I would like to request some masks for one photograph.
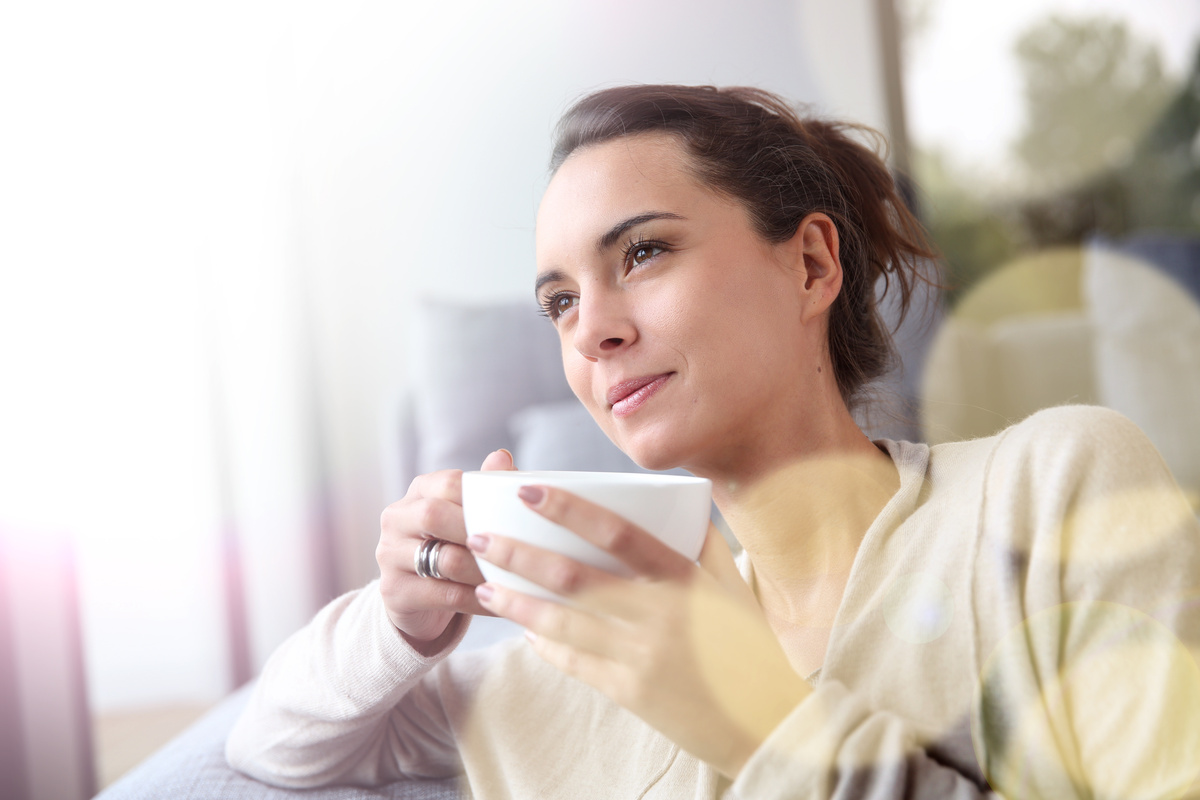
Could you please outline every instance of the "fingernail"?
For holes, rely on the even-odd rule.
[[[473,551],[479,553],[483,553],[487,550],[490,540],[487,535],[478,534],[480,535],[472,535],[468,537],[467,542],[468,547]]]
[[[489,584],[485,583],[477,586],[475,590],[476,596],[480,603],[486,605],[491,599],[494,593],[494,589]]]
[[[530,630],[526,629],[524,633],[525,638],[531,643],[535,643],[538,639],[538,635]]]
[[[510,464],[514,463],[514,458],[511,452],[505,448],[502,448],[495,452],[507,454]]]
[[[535,486],[522,486],[518,492],[518,497],[531,506],[536,506],[540,504],[545,496],[546,492],[543,487]]]

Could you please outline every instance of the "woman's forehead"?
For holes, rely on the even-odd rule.
[[[668,134],[651,133],[628,136],[581,148],[566,159],[555,174],[543,196],[538,213],[536,233],[540,247],[565,235],[587,235],[586,231],[607,227],[616,219],[647,211],[651,205],[658,210],[679,211],[659,206],[685,206],[693,202],[695,193],[708,193],[695,177],[687,154],[677,138]]]

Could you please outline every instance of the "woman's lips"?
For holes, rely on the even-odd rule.
[[[618,383],[608,390],[607,399],[610,403],[614,417],[624,417],[634,413],[670,379],[674,373],[666,373],[655,376],[648,376]]]

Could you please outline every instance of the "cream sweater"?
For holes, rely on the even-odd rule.
[[[410,649],[389,622],[375,584],[335,600],[273,654],[226,749],[233,767],[270,783],[297,788],[335,783],[376,784],[412,777],[462,775],[478,798],[971,798],[987,796],[1058,798],[1180,797],[1200,767],[1200,527],[1155,450],[1131,422],[1103,408],[1068,407],[1044,411],[992,438],[935,447],[884,441],[900,473],[901,487],[867,532],[855,560],[816,688],[771,735],[730,787],[711,769],[601,694],[544,664],[521,639],[485,651],[424,658]],[[1199,782],[1185,796],[1200,797]]]

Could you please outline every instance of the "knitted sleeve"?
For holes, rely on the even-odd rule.
[[[452,734],[451,714],[456,697],[471,688],[452,684],[449,674],[435,668],[465,635],[465,623],[441,654],[425,658],[408,645],[388,619],[377,587],[374,583],[332,601],[305,627],[285,641],[268,660],[247,707],[227,740],[226,755],[231,767],[260,780],[283,787],[301,788],[335,784],[376,785],[401,779],[446,777],[459,772],[458,750]]]

